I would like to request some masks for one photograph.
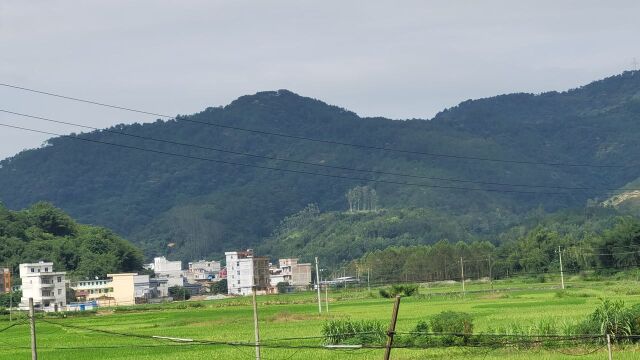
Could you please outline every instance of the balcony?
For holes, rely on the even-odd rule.
[[[55,297],[53,293],[43,293],[42,296],[42,300],[55,300]]]
[[[56,285],[52,282],[42,282],[41,285],[42,288],[52,288]]]

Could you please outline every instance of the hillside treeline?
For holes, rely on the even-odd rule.
[[[68,271],[74,276],[81,278],[103,277],[108,273],[123,272],[141,270],[143,259],[141,251],[127,241],[105,228],[79,224],[62,211],[47,203],[41,202],[23,210],[17,211],[9,210],[0,204],[0,265],[10,267],[14,273],[18,274],[18,264],[25,262],[53,261],[55,271]]]
[[[578,273],[582,271],[593,270],[600,272],[609,272],[640,267],[640,219],[621,216],[605,220],[612,223],[611,227],[594,232],[573,224],[541,224],[526,232],[521,236],[496,245],[488,241],[456,242],[440,241],[432,245],[392,246],[385,249],[368,252],[359,259],[346,265],[351,273],[358,271],[362,274],[369,270],[372,281],[426,281],[461,280],[461,261],[464,266],[465,279],[502,278],[512,275],[526,275],[541,276],[547,273],[559,274],[561,251],[564,273]]]

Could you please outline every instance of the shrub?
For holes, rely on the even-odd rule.
[[[390,298],[393,296],[385,289],[379,289],[379,293],[381,297],[386,298]]]
[[[434,316],[430,322],[431,328],[434,333],[443,333],[443,335],[440,339],[443,345],[448,345],[457,344],[461,342],[466,344],[473,333],[473,320],[470,314],[461,312],[445,311]]]
[[[600,304],[588,318],[577,326],[577,331],[582,334],[607,334],[612,335],[614,339],[616,338],[640,334],[640,307],[637,305],[631,308],[626,307],[623,301],[619,300],[615,301],[607,300],[602,300]]]
[[[338,320],[330,320],[324,323],[322,327],[322,331],[326,344],[382,344],[385,340],[385,332],[383,324],[377,321],[365,320],[356,321],[347,319],[342,319]]]
[[[227,279],[222,279],[218,281],[211,285],[211,291],[214,295],[217,294],[227,294],[228,291],[227,286]]]
[[[287,293],[289,289],[289,283],[287,282],[278,282],[276,286],[277,288],[278,293],[281,294]]]
[[[186,300],[190,299],[191,295],[189,291],[185,288],[181,286],[171,286],[168,291],[171,296],[172,296],[174,300]]]

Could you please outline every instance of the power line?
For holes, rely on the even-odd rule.
[[[263,169],[268,170],[326,177],[349,180],[411,186],[440,189],[492,192],[505,193],[514,193],[536,195],[557,195],[568,196],[572,194],[565,192],[547,192],[529,191],[505,189],[488,189],[425,184],[366,178],[362,178],[340,175],[311,172],[310,171],[287,169],[268,166],[247,164],[182,154],[115,143],[56,133],[0,123],[0,126],[26,131],[62,137],[82,141],[107,145],[129,149],[176,157],[219,163],[229,165]]]
[[[532,165],[603,168],[625,168],[634,167],[631,165],[622,165],[578,163],[544,162],[502,159],[485,157],[480,157],[418,151],[394,148],[351,143],[301,136],[287,134],[263,130],[253,129],[229,125],[207,121],[202,121],[191,119],[181,116],[178,120],[204,125],[260,134],[294,139],[321,143],[367,149],[419,155],[465,160],[497,162]],[[79,102],[110,108],[165,118],[174,119],[174,116],[152,112],[85,99],[29,88],[4,83],[0,83],[0,86],[64,99]]]
[[[388,175],[431,180],[467,183],[486,185],[517,187],[546,188],[561,190],[577,190],[616,191],[621,189],[607,188],[581,187],[553,186],[549,185],[521,184],[494,182],[427,176],[393,172],[363,169],[314,163],[305,161],[289,159],[273,156],[262,155],[244,152],[230,150],[207,146],[156,138],[107,129],[102,129],[86,125],[16,112],[0,109],[1,112],[23,117],[60,124],[73,126],[125,136],[158,142],[225,153],[250,157],[266,159],[331,169],[368,173],[373,174]],[[626,188],[623,190],[640,190],[640,189]]]

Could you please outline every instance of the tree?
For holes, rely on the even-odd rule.
[[[211,292],[214,294],[228,294],[227,279],[222,279],[218,281],[211,285]]]
[[[278,293],[283,294],[283,293],[287,293],[289,288],[289,283],[287,282],[278,282],[276,286],[277,288]]]
[[[173,286],[169,288],[169,295],[173,297],[174,300],[186,300],[190,299],[191,295],[189,291],[184,287],[180,286]]]
[[[22,291],[12,291],[14,292],[0,294],[0,307],[9,308],[12,303],[15,308],[19,303],[20,303],[22,295]]]

